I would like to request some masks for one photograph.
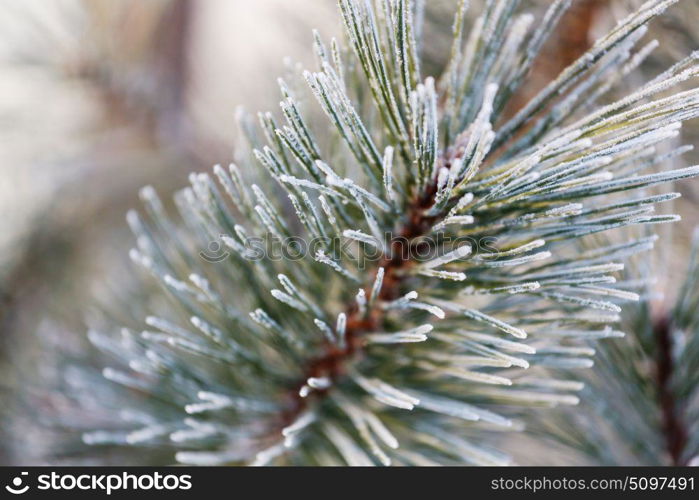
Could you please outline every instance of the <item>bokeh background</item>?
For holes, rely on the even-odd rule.
[[[128,209],[138,206],[138,188],[151,183],[164,198],[185,184],[188,173],[231,161],[236,145],[236,108],[243,105],[249,111],[276,109],[279,99],[275,77],[313,64],[310,29],[316,28],[326,37],[340,32],[335,0],[0,0],[0,147],[0,452],[0,463],[41,463],[47,438],[40,433],[15,440],[18,420],[41,417],[56,400],[28,407],[20,396],[53,364],[51,346],[79,352],[86,319],[95,305],[121,295],[119,274],[133,272],[126,255],[133,242],[123,217]],[[522,103],[640,1],[634,0],[577,0],[546,48],[517,102]],[[651,28],[648,39],[658,38],[660,47],[635,78],[652,75],[699,48],[699,1],[683,0]],[[656,256],[665,270],[658,289],[671,296],[687,251],[692,228],[699,223],[699,187],[696,182],[677,187],[685,195],[676,207],[684,221],[665,231]],[[448,52],[454,0],[430,0],[425,3],[427,44],[424,49],[427,72],[438,72]],[[683,141],[699,145],[699,123],[685,127]],[[524,6],[539,12],[546,0],[523,0]],[[681,161],[699,164],[699,154],[693,151]]]

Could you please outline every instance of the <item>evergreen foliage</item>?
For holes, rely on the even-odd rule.
[[[619,336],[620,304],[639,299],[619,278],[628,257],[653,247],[653,238],[630,239],[620,244],[580,247],[593,235],[625,227],[677,221],[677,215],[655,214],[655,207],[679,194],[651,191],[652,186],[699,175],[699,167],[665,170],[664,163],[688,150],[683,147],[657,152],[677,135],[683,121],[699,115],[699,90],[673,90],[699,73],[696,53],[618,100],[606,98],[645,58],[656,44],[640,45],[648,23],[676,1],[651,0],[625,19],[513,115],[507,109],[553,26],[570,2],[555,0],[541,20],[519,10],[517,0],[491,0],[476,14],[461,0],[453,24],[454,41],[446,69],[436,78],[421,73],[422,13],[410,0],[339,1],[346,39],[327,42],[314,35],[317,69],[281,81],[280,113],[260,113],[258,126],[250,116],[240,115],[241,134],[250,144],[238,150],[235,164],[191,176],[191,184],[175,196],[179,217],[173,219],[150,186],[141,191],[146,216],[131,212],[127,218],[138,242],[130,257],[159,288],[137,301],[150,312],[131,328],[98,327],[89,332],[90,341],[110,359],[101,372],[76,361],[66,379],[73,412],[100,413],[100,426],[81,435],[94,455],[119,446],[137,457],[149,448],[186,464],[411,464],[509,464],[509,456],[496,448],[503,432],[522,430],[531,408],[577,405],[582,384],[574,379],[593,364],[591,341]],[[277,259],[260,250],[259,241],[295,242],[307,255]],[[475,16],[470,32],[465,34],[465,16]]]
[[[699,458],[699,385],[698,380],[699,318],[696,312],[699,301],[699,233],[698,229],[694,236],[693,247],[686,273],[686,280],[673,292],[678,294],[674,304],[669,304],[654,291],[660,276],[646,262],[632,262],[627,283],[639,291],[643,300],[624,310],[622,326],[628,333],[623,339],[598,344],[594,369],[581,374],[586,386],[581,395],[583,402],[575,412],[565,410],[548,414],[537,420],[535,436],[544,440],[550,448],[567,452],[569,460],[598,465],[696,465]]]

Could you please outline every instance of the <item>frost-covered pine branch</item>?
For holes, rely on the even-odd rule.
[[[68,382],[74,407],[100,417],[101,426],[80,434],[84,443],[134,452],[158,449],[186,464],[508,464],[508,455],[494,448],[501,431],[520,430],[528,408],[578,404],[578,385],[569,376],[593,363],[589,340],[615,336],[620,309],[616,299],[633,300],[636,295],[611,286],[629,256],[653,246],[643,239],[581,252],[579,241],[594,234],[629,226],[671,222],[678,216],[655,213],[655,207],[676,194],[647,194],[647,187],[698,175],[699,167],[664,171],[664,161],[685,151],[684,147],[660,156],[655,147],[677,136],[682,122],[699,115],[699,90],[676,91],[674,87],[699,75],[696,53],[619,100],[608,102],[606,95],[649,51],[641,42],[648,23],[675,1],[652,0],[627,17],[509,119],[502,112],[525,79],[542,44],[569,2],[555,0],[541,20],[519,11],[517,0],[491,0],[478,12],[469,12],[461,0],[453,24],[454,41],[444,73],[433,77],[421,71],[422,19],[410,0],[339,1],[346,40],[313,38],[318,67],[281,83],[280,112],[259,114],[259,125],[241,114],[242,135],[251,142],[230,166],[191,176],[191,185],[175,196],[179,217],[172,219],[151,187],[142,191],[146,217],[133,212],[127,217],[138,242],[130,256],[160,288],[147,298],[148,316],[135,319],[136,328],[98,327],[89,332],[90,341],[111,359],[102,372],[74,365]],[[294,242],[292,256],[273,259],[258,242]],[[214,243],[226,248],[211,258]],[[251,171],[264,169],[251,185]],[[476,17],[468,33],[466,15]]]
[[[664,265],[654,273],[647,264],[640,262],[633,265],[625,284],[638,292],[642,300],[624,311],[622,326],[628,335],[614,341],[599,344],[594,370],[587,371],[582,378],[586,386],[582,394],[584,403],[575,411],[558,411],[542,416],[532,430],[535,437],[544,439],[550,449],[565,453],[569,461],[599,465],[695,465],[699,463],[699,391],[697,357],[699,346],[699,230],[696,230],[685,281],[671,293],[678,295],[674,305],[659,297],[654,288],[663,277]]]

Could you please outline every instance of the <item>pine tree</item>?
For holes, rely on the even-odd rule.
[[[110,359],[101,372],[86,362],[72,361],[65,391],[75,413],[99,415],[100,425],[80,436],[94,456],[119,451],[158,462],[176,461],[188,464],[509,464],[510,458],[496,447],[504,431],[519,431],[533,408],[578,404],[578,370],[592,366],[590,341],[619,336],[620,302],[638,299],[617,280],[628,257],[653,247],[648,237],[589,247],[595,236],[622,227],[672,222],[679,216],[654,214],[655,206],[679,195],[646,191],[653,186],[698,175],[699,167],[663,171],[666,161],[688,150],[682,146],[660,155],[657,149],[677,135],[682,122],[699,115],[699,90],[672,90],[699,74],[696,55],[685,59],[615,102],[606,98],[652,51],[654,43],[638,47],[648,23],[677,0],[651,0],[621,22],[510,117],[508,108],[548,35],[569,2],[555,0],[541,19],[519,12],[517,0],[488,0],[466,34],[466,2],[461,0],[453,22],[453,46],[444,72],[435,78],[421,72],[422,12],[408,0],[339,0],[346,41],[313,39],[318,68],[281,82],[280,114],[240,115],[241,133],[250,146],[238,150],[235,164],[190,176],[191,184],[174,197],[180,218],[174,220],[151,186],[141,191],[147,217],[131,212],[127,217],[138,243],[130,256],[157,288],[144,287],[130,298],[133,309],[150,311],[119,332],[105,326],[89,331],[90,341]],[[268,252],[279,242],[287,253],[279,259]]]

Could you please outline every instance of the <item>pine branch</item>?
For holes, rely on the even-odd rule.
[[[678,216],[653,213],[656,205],[676,196],[625,193],[698,175],[699,167],[653,172],[664,159],[654,148],[677,136],[681,122],[699,115],[698,90],[671,93],[674,86],[697,76],[699,67],[691,56],[621,100],[599,105],[630,63],[647,23],[674,2],[657,0],[643,5],[558,76],[513,117],[500,125],[503,110],[516,92],[565,2],[554,2],[540,27],[530,31],[531,19],[510,0],[488,1],[466,40],[462,40],[466,3],[461,1],[454,25],[455,42],[443,77],[422,77],[420,11],[409,0],[339,1],[349,49],[313,37],[319,70],[303,72],[303,82],[281,81],[281,124],[272,114],[260,114],[259,134],[244,115],[240,127],[251,141],[250,159],[239,153],[241,167],[214,168],[218,184],[207,174],[191,174],[191,185],[175,197],[183,223],[172,221],[151,187],[141,191],[148,218],[131,212],[127,219],[138,239],[131,256],[165,291],[153,293],[146,331],[124,330],[120,340],[98,327],[89,334],[93,343],[123,366],[102,371],[104,378],[129,390],[93,400],[90,394],[75,398],[83,408],[131,408],[130,417],[82,436],[88,444],[171,447],[181,463],[400,464],[507,464],[510,458],[493,449],[499,433],[520,428],[519,418],[535,408],[577,404],[580,385],[567,380],[568,374],[593,365],[589,340],[615,336],[622,302],[639,299],[633,291],[612,286],[628,258],[653,246],[647,239],[579,251],[583,238],[623,227],[673,222]],[[276,259],[259,243],[274,241],[314,243],[309,257]],[[249,186],[242,174],[262,165],[270,178]],[[313,105],[323,111],[328,123],[313,116]],[[348,242],[353,254],[337,250],[337,243]],[[310,90],[311,103],[299,88],[304,82]],[[86,369],[85,380],[99,379]],[[146,397],[135,401],[132,390]]]
[[[628,308],[624,313],[623,326],[627,333],[625,338],[599,344],[596,370],[580,377],[586,384],[584,404],[573,412],[561,411],[539,418],[531,433],[548,442],[551,450],[564,451],[574,460],[596,465],[687,465],[696,463],[699,452],[699,444],[694,437],[697,431],[697,399],[696,352],[699,341],[696,312],[699,270],[699,233],[696,233],[686,279],[678,291],[677,303],[668,308],[653,291],[657,281],[642,262],[638,262],[629,270],[630,277],[639,276],[625,282],[641,291],[642,299],[636,307]]]

